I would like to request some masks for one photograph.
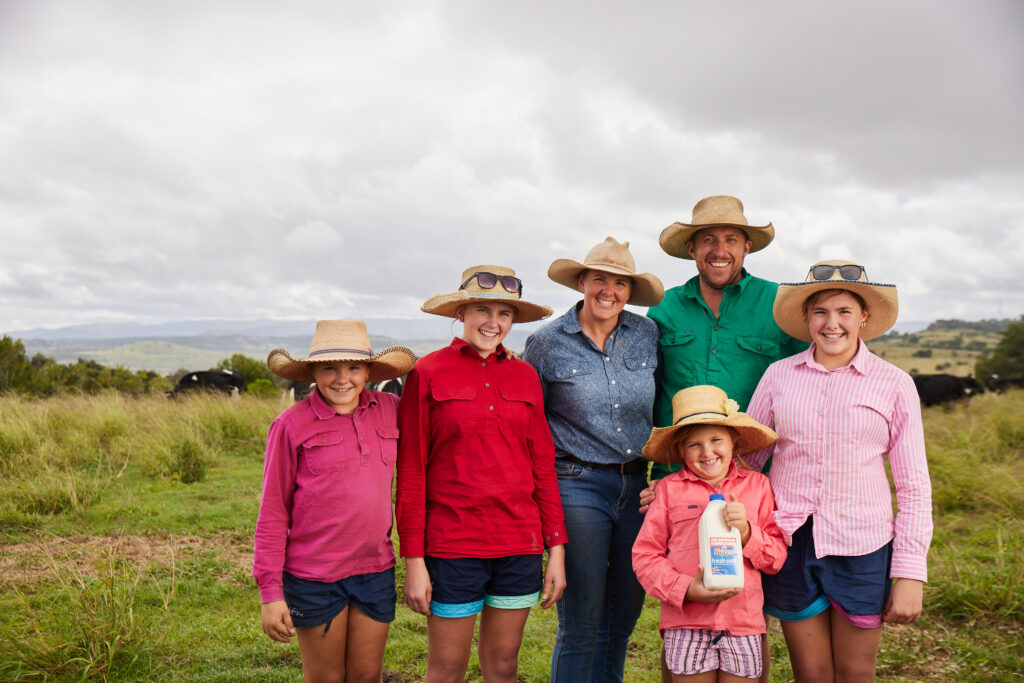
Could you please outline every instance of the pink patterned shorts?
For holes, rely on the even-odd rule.
[[[741,677],[756,679],[760,677],[762,669],[762,635],[732,636],[726,631],[718,631],[707,629],[666,629],[663,634],[667,667],[673,674],[692,675],[717,670]]]

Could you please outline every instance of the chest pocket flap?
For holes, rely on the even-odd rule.
[[[341,445],[343,439],[342,434],[335,432],[330,432],[316,435],[305,440],[302,445],[305,450]]]
[[[473,400],[476,396],[476,391],[473,387],[466,384],[452,383],[445,383],[441,384],[433,383],[430,388],[431,397],[436,401],[461,400]]]
[[[692,331],[672,331],[664,334],[660,336],[659,341],[660,346],[664,347],[669,346],[677,346],[690,343],[696,338],[696,333]]]
[[[737,338],[737,343],[741,348],[755,353],[759,353],[771,358],[780,358],[780,346],[776,343],[766,339],[755,337],[745,337],[741,336]]]
[[[627,369],[637,371],[648,370],[653,371],[657,365],[656,356],[641,356],[628,357],[624,358],[624,363]]]
[[[590,369],[581,363],[573,363],[569,364],[564,364],[557,366],[554,370],[555,377],[560,380],[566,380],[575,377],[585,375],[590,373]]]
[[[499,392],[504,400],[520,402],[531,404],[536,400],[536,394],[530,390],[530,388],[517,382],[502,382],[498,384]]]

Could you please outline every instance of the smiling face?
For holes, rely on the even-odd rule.
[[[489,303],[476,302],[467,304],[461,308],[458,314],[460,319],[464,324],[462,339],[472,347],[481,357],[485,358],[494,353],[507,334],[516,314],[516,309],[511,305],[500,303]]]
[[[696,232],[688,244],[688,252],[695,261],[702,284],[715,289],[722,289],[741,280],[744,257],[749,252],[751,244],[742,230],[728,226],[718,226],[702,229]]]
[[[848,364],[857,353],[861,323],[868,319],[868,313],[858,299],[848,291],[840,290],[825,290],[809,298],[806,307],[806,317],[811,338],[815,345],[814,359],[829,371]]]
[[[732,458],[736,435],[727,427],[712,425],[701,425],[693,428],[681,430],[676,442],[677,453],[681,454],[684,465],[696,476],[714,487],[727,476]]]
[[[369,376],[370,367],[367,363],[356,361],[334,361],[314,364],[312,372],[314,380],[321,395],[327,404],[337,412],[344,414],[354,412],[359,402],[359,397]]]
[[[588,270],[578,278],[578,288],[584,295],[583,306],[579,314],[582,320],[595,322],[600,321],[616,320],[631,296],[632,288],[632,278],[625,275],[619,275],[599,270]]]

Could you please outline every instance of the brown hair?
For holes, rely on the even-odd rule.
[[[856,301],[863,312],[870,314],[870,310],[861,295],[851,290],[837,288],[820,290],[810,295],[804,300],[803,307],[803,314],[806,319],[812,306],[819,302],[824,301],[840,294],[846,293],[852,296]]]

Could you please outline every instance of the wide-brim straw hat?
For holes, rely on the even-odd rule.
[[[719,195],[702,198],[693,208],[691,224],[676,222],[664,229],[659,238],[659,244],[666,253],[683,259],[692,259],[687,246],[697,231],[706,228],[725,226],[738,228],[744,232],[751,243],[750,253],[764,249],[773,239],[775,234],[774,227],[770,222],[763,226],[750,226],[744,214],[742,201],[732,196]]]
[[[550,307],[533,303],[522,299],[522,287],[516,292],[508,292],[499,281],[493,288],[487,289],[480,286],[475,273],[491,273],[499,277],[506,276],[515,277],[515,271],[508,267],[493,265],[478,265],[466,269],[462,274],[460,288],[454,292],[432,296],[420,307],[423,312],[457,319],[459,307],[472,302],[503,303],[511,306],[518,311],[514,321],[518,323],[536,321],[549,317],[554,310]]]
[[[634,259],[628,249],[629,242],[620,243],[610,236],[592,248],[581,263],[568,259],[556,259],[548,269],[548,278],[578,292],[578,276],[585,270],[596,270],[630,277],[633,281],[629,303],[640,306],[656,306],[664,297],[664,287],[660,279],[649,273],[637,273]]]
[[[898,300],[896,286],[891,284],[869,282],[863,267],[858,280],[844,279],[837,268],[829,280],[816,280],[812,275],[814,267],[822,265],[842,266],[847,265],[857,265],[849,261],[830,259],[817,262],[809,269],[806,281],[801,283],[780,283],[773,306],[773,315],[778,326],[790,336],[808,342],[812,341],[804,308],[807,298],[819,291],[837,289],[852,291],[860,296],[867,306],[869,317],[859,331],[859,337],[866,341],[882,335],[895,324],[898,313]]]
[[[680,390],[672,398],[673,426],[654,428],[642,452],[647,459],[669,465],[672,454],[672,440],[675,432],[682,428],[695,425],[710,425],[734,428],[739,435],[732,454],[738,456],[758,450],[774,443],[778,438],[775,432],[739,410],[736,402],[728,397],[722,389],[709,385],[699,385]]]
[[[370,368],[368,382],[378,382],[398,378],[407,373],[413,368],[416,358],[411,350],[402,346],[389,347],[375,354],[371,348],[365,322],[350,320],[321,320],[316,323],[315,332],[310,345],[309,358],[295,360],[285,349],[273,349],[267,357],[267,365],[273,373],[287,380],[313,382],[313,368],[316,363],[354,361],[369,363]]]

